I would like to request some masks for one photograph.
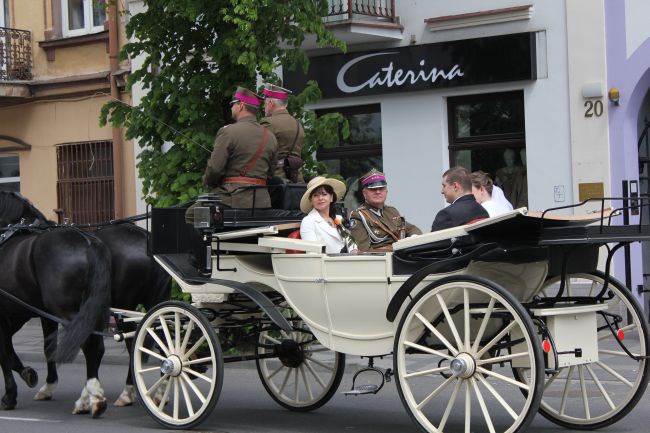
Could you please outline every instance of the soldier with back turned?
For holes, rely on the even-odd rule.
[[[258,95],[244,87],[238,87],[231,102],[231,114],[236,123],[225,126],[218,131],[213,150],[207,165],[203,179],[205,184],[214,192],[218,194],[220,200],[224,205],[236,208],[269,208],[271,205],[269,193],[266,188],[267,180],[273,176],[277,162],[277,141],[275,135],[257,122],[256,115],[260,102]]]
[[[265,117],[261,119],[260,124],[268,128],[276,137],[278,144],[278,157],[275,175],[283,178],[291,182],[304,182],[301,170],[302,162],[301,155],[305,134],[304,130],[300,122],[287,111],[288,96],[292,92],[284,88],[267,83],[263,92],[264,101]]]

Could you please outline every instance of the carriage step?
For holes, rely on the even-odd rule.
[[[364,384],[366,385],[361,385],[355,389],[348,391],[344,391],[343,394],[347,396],[348,395],[353,395],[355,396],[369,394],[375,394],[382,388],[374,384]]]
[[[354,396],[370,394],[377,394],[379,390],[383,387],[386,381],[390,381],[390,377],[392,373],[391,369],[383,370],[372,365],[371,361],[368,367],[360,369],[353,377],[351,390],[342,392],[345,395],[354,395]],[[357,384],[357,379],[362,375],[364,376],[366,383],[362,384]],[[374,380],[370,380],[373,378],[374,376]],[[376,382],[374,383],[368,383],[370,382]]]

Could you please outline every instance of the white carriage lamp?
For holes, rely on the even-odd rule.
[[[620,104],[620,92],[618,88],[613,86],[609,89],[608,93],[608,97],[609,99],[614,105],[619,106]]]

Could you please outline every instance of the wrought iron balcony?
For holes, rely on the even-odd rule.
[[[328,0],[330,5],[329,12],[325,19],[326,23],[330,23],[342,20],[353,20],[358,19],[365,20],[370,19],[390,22],[394,22],[396,16],[395,11],[395,0]]]
[[[0,81],[27,80],[32,80],[32,37],[30,31],[0,27]]]
[[[396,0],[328,0],[329,6],[328,14],[322,18],[327,27],[333,32],[335,37],[349,44],[357,44],[379,42],[392,42],[401,40],[403,36],[403,27],[399,21],[399,17],[396,12]]]

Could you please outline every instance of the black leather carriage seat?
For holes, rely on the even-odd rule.
[[[296,211],[300,211],[300,202],[303,195],[306,190],[307,185],[303,183],[290,183],[285,179],[275,175],[268,183],[268,187],[271,198],[271,205],[273,209],[279,209]]]

